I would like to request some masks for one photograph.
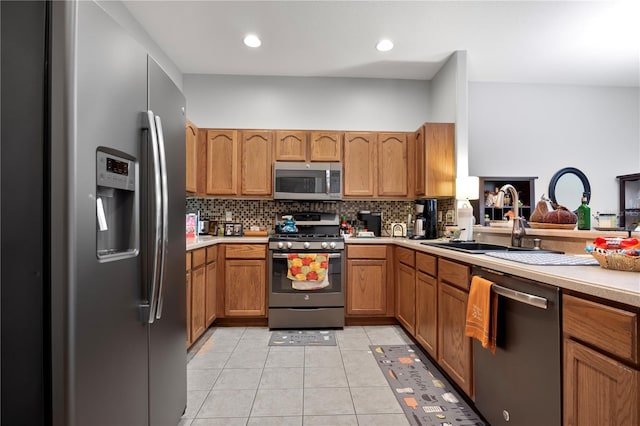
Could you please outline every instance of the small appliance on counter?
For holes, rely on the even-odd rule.
[[[381,231],[382,213],[378,212],[360,211],[357,215],[357,219],[364,223],[362,224],[366,230],[373,233],[373,236],[377,237],[381,237]],[[365,236],[370,236],[369,234]]]
[[[210,222],[208,219],[200,219],[198,222],[198,235],[207,235],[209,234]]]
[[[416,218],[414,222],[414,229],[412,239],[434,239],[438,238],[437,231],[437,201],[434,199],[416,199],[414,203],[415,207]]]

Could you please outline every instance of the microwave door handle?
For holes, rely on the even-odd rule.
[[[330,190],[330,186],[331,178],[330,180],[331,172],[330,168],[327,168],[326,171],[326,194],[329,195],[330,195],[331,191]]]

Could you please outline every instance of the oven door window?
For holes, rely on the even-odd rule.
[[[329,285],[321,289],[309,290],[302,290],[294,289],[292,280],[287,277],[288,268],[287,253],[273,253],[271,265],[272,265],[271,288],[272,293],[303,293],[307,292],[319,294],[322,293],[336,293],[342,291],[341,273],[342,271],[342,253],[327,253],[329,257],[327,278]]]

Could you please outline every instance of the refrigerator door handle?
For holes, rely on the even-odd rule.
[[[160,277],[159,268],[162,259],[161,248],[162,240],[163,236],[162,231],[162,192],[161,169],[158,138],[154,113],[150,109],[145,113],[148,124],[148,129],[151,139],[151,151],[153,167],[154,219],[153,243],[152,254],[153,257],[151,279],[151,287],[147,296],[148,300],[148,316],[144,319],[148,323],[153,323],[156,315],[157,299],[157,290]]]
[[[168,196],[167,167],[165,151],[165,145],[162,125],[160,116],[155,116],[156,128],[158,136],[158,146],[160,165],[161,176],[162,216],[162,232],[161,249],[159,271],[159,285],[156,312],[156,319],[161,319],[163,303],[163,292],[165,277],[166,251],[168,244]]]

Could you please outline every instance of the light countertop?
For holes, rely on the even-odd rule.
[[[471,254],[420,244],[425,241],[415,240],[404,238],[376,237],[378,238],[346,238],[346,244],[392,244],[448,258],[473,265],[484,267],[517,276],[557,286],[561,288],[575,291],[634,306],[640,308],[640,273],[610,270],[595,266],[552,266],[530,265],[491,257],[481,254]],[[191,250],[221,243],[264,243],[268,243],[268,237],[229,237],[201,236],[187,241],[186,249]]]

